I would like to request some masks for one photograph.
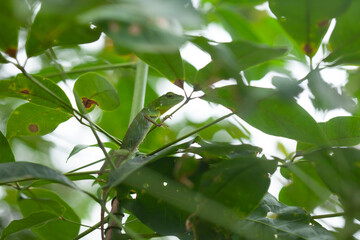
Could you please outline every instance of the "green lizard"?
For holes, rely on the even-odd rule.
[[[115,150],[114,154],[111,154],[114,156],[115,160],[116,167],[119,167],[121,163],[125,161],[130,159],[134,154],[141,143],[143,141],[153,125],[160,127],[164,124],[162,120],[159,125],[156,121],[160,118],[160,116],[166,112],[171,108],[182,101],[185,97],[169,92],[165,94],[154,100],[140,111],[136,116],[130,125],[126,133],[121,146],[119,150]],[[117,200],[115,199],[112,204],[112,213],[117,211]],[[106,169],[107,163],[106,161],[100,171],[99,176]],[[101,221],[103,224],[104,219],[104,212],[102,208],[101,215]],[[111,235],[112,230],[111,227],[108,231],[107,238]],[[107,190],[105,190],[102,197],[106,198]],[[113,221],[108,226],[112,226],[116,225]],[[101,225],[101,233],[104,232],[102,223]],[[102,234],[103,239],[103,233]]]
[[[130,158],[134,154],[138,147],[144,139],[152,126],[154,125],[159,127],[163,125],[163,121],[160,124],[156,123],[159,117],[171,108],[182,101],[185,97],[169,92],[165,94],[154,100],[140,111],[136,116],[130,125],[123,139],[120,149],[115,151],[112,155],[115,156],[116,166],[117,167],[125,160]],[[105,169],[107,165],[106,161],[100,171],[102,173]]]

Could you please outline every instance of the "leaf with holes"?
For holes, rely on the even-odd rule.
[[[119,105],[119,99],[118,94],[115,88],[111,85],[109,81],[102,76],[96,73],[87,73],[82,75],[76,80],[73,91],[79,109],[85,109],[89,112],[93,110],[97,106],[101,109],[107,111],[111,111],[116,109]]]
[[[269,5],[271,10],[276,16],[283,27],[294,39],[302,49],[305,54],[311,57],[315,55],[323,38],[329,27],[330,21],[333,18],[339,16],[346,11],[350,4],[351,0],[345,0],[341,1],[335,0],[323,0],[311,1],[295,0],[291,1],[283,0],[269,0]]]
[[[72,113],[69,109],[71,105],[70,101],[67,96],[61,88],[50,80],[39,76],[33,76],[37,82],[61,99],[64,103],[61,103],[55,98],[41,87],[22,74],[18,74],[16,77],[10,80],[4,80],[0,81],[0,94],[5,96],[18,98],[26,100],[32,103],[47,107],[58,109],[62,111]]]
[[[7,125],[7,137],[10,138],[17,136],[45,135],[55,130],[59,124],[68,120],[72,116],[59,110],[29,103],[26,103],[16,108],[11,114],[8,120]]]
[[[0,130],[0,163],[13,162],[15,162],[15,159],[12,151],[7,140]]]

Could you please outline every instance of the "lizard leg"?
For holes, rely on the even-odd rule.
[[[155,126],[160,127],[164,126],[167,127],[167,125],[163,123],[163,121],[159,124],[157,123],[149,117],[146,115],[144,115],[144,118],[155,125]]]

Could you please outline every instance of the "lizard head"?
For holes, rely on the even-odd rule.
[[[174,106],[182,101],[183,101],[184,97],[171,92],[169,92],[161,96],[155,100],[153,101],[157,101],[155,104],[156,107],[157,105],[157,110],[161,112],[159,113],[162,114],[164,113]]]

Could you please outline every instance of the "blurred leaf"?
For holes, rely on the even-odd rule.
[[[331,193],[327,188],[318,175],[315,168],[311,163],[307,162],[299,162],[288,166],[288,170],[290,177],[291,183],[282,188],[279,194],[279,200],[286,205],[303,207],[306,210],[310,212],[323,203],[328,199]]]
[[[27,3],[25,1],[17,0],[2,0],[0,3],[0,25],[2,26],[0,30],[0,49],[14,59],[16,57],[18,49],[18,33],[21,27],[25,27],[26,23],[30,18],[30,10]]]
[[[76,185],[60,173],[52,169],[42,165],[33,163],[23,162],[16,162],[12,163],[0,163],[0,182],[1,184],[20,181],[40,179],[49,180],[72,188],[77,189]]]
[[[17,136],[42,135],[48,134],[56,129],[59,124],[68,120],[72,116],[59,110],[54,109],[37,105],[30,103],[26,103],[21,105],[14,110],[10,116],[7,123],[7,137],[10,138]]]
[[[78,23],[76,14],[78,14],[90,7],[94,1],[88,1],[85,3],[80,0],[72,1],[60,1],[42,0],[41,9],[37,14],[31,26],[26,43],[26,52],[28,57],[38,55],[49,48],[55,46],[68,46],[85,43],[94,42],[99,38],[101,33],[100,29],[94,26],[91,26],[89,22],[85,23]]]
[[[97,144],[90,145],[86,145],[78,144],[72,150],[67,159],[67,160],[76,154],[85,149],[89,147],[99,147],[99,145]],[[103,142],[103,144],[106,148],[117,149],[119,148],[119,146],[112,142]]]
[[[138,219],[132,214],[129,214],[129,216],[126,220],[125,225],[125,231],[126,233],[126,229],[131,229],[131,231],[142,234],[151,234],[155,232],[145,225]]]
[[[0,52],[0,63],[7,63],[10,61],[6,60],[6,59]]]
[[[303,88],[299,86],[299,83],[295,80],[291,78],[287,78],[275,76],[275,77],[272,78],[272,84],[279,90],[280,94],[284,95],[286,97],[295,97],[299,95],[303,90]]]
[[[210,54],[214,63],[219,69],[223,69],[229,71],[230,76],[236,76],[240,71],[256,65],[279,57],[283,55],[288,51],[284,48],[273,48],[263,45],[256,44],[249,42],[240,40],[226,43],[219,43],[216,45],[211,44],[208,40],[202,37],[195,37],[191,39],[192,44],[193,43],[203,50]]]
[[[48,239],[49,235],[53,240],[73,239],[78,233],[80,228],[80,224],[81,220],[70,206],[56,194],[48,190],[44,189],[28,189],[22,192],[26,198],[22,198],[18,200],[19,206],[22,213],[25,218],[32,214],[36,212],[43,211],[48,211],[59,215],[69,221],[62,220],[59,218],[53,221],[48,222],[40,227],[33,227],[31,230],[35,233],[42,239]]]
[[[305,54],[311,57],[315,55],[322,40],[329,26],[331,19],[341,15],[349,6],[351,1],[349,0],[340,1],[334,0],[327,1],[323,0],[310,1],[296,0],[290,2],[285,0],[269,0],[269,5],[271,10],[276,16],[283,27],[294,39],[302,49]]]
[[[330,37],[329,42],[329,47],[331,51],[328,57],[323,60],[333,65],[346,64],[356,65],[360,64],[360,27],[357,23],[360,21],[360,17],[358,13],[358,9],[360,8],[360,1],[354,0],[347,11],[341,16],[336,19],[336,24],[334,29]]]
[[[68,107],[65,106],[44,90],[32,81],[30,80],[22,74],[18,74],[16,77],[10,80],[4,80],[0,81],[0,95],[11,97],[20,98],[39,105],[52,108],[59,109],[62,111],[71,113]],[[60,98],[67,106],[71,106],[70,101],[67,96],[61,88],[50,80],[39,76],[34,76],[38,82]]]
[[[202,99],[220,104],[230,109],[252,126],[268,134],[284,137],[310,143],[323,145],[324,141],[323,134],[315,120],[301,107],[297,104],[295,100],[291,98],[287,98],[279,94],[277,91],[270,89],[254,87],[247,87],[241,88],[236,85],[232,85],[214,89],[207,92]]]
[[[249,216],[247,218],[236,223],[239,231],[242,237],[248,237],[245,239],[267,239],[271,240],[280,239],[299,239],[310,240],[312,239],[335,240],[334,236],[327,230],[319,225],[310,225],[310,216],[302,209],[298,207],[289,207],[279,202],[271,195],[267,193],[257,209]]]
[[[197,12],[193,7],[191,1],[187,1],[177,0],[173,1],[159,0],[153,0],[150,5],[147,0],[139,0],[131,1],[127,0],[116,3],[104,4],[100,7],[98,7],[83,14],[79,17],[80,21],[87,22],[93,22],[102,27],[104,31],[113,41],[118,52],[122,52],[124,48],[132,49],[138,52],[163,52],[176,50],[185,40],[182,34],[182,27],[198,27],[201,22]]]
[[[360,143],[360,134],[358,130],[360,127],[360,117],[342,116],[333,118],[328,121],[323,123],[319,123],[319,124],[323,131],[326,137],[327,141],[330,146],[352,146],[356,145]]]
[[[178,82],[183,82],[184,80],[184,69],[182,59],[179,51],[177,51],[173,53],[159,53],[155,54],[145,53],[136,53],[136,55],[168,79],[173,83]]]
[[[155,161],[165,156],[175,153],[177,150],[182,149],[188,148],[196,139],[192,139],[188,141],[183,143],[171,146],[170,146],[155,154],[154,155],[146,156],[141,155],[134,158],[130,160],[126,161],[117,168],[112,172],[108,179],[108,182],[106,186],[110,186],[110,188],[116,187],[116,186],[120,184],[129,176],[142,167],[143,167],[150,162]]]
[[[201,146],[199,147],[191,147],[185,150],[187,152],[191,152],[199,155],[206,159],[232,159],[238,157],[255,157],[262,152],[262,149],[258,147],[246,144],[237,145],[229,144],[230,143],[212,142],[206,141],[201,139],[201,140],[196,142]]]
[[[84,108],[88,111],[92,111],[97,105],[100,109],[107,111],[111,111],[116,109],[120,105],[118,94],[115,88],[105,78],[98,74],[90,72],[82,75],[76,80],[73,90],[79,110],[80,109]]]
[[[234,216],[245,217],[257,206],[267,191],[270,184],[270,180],[268,174],[274,173],[277,167],[277,161],[265,160],[253,157],[239,157],[239,156],[232,159],[220,162],[213,166],[202,176],[202,180],[200,190],[204,195],[231,209]],[[208,207],[205,202],[201,207]]]
[[[338,108],[342,108],[352,113],[355,109],[355,104],[350,97],[346,95],[346,93],[339,94],[338,91],[323,80],[320,74],[320,70],[317,69],[309,73],[308,78],[308,84],[309,88],[314,96],[315,97],[311,99],[314,106],[317,108],[325,110],[329,110]]]
[[[6,228],[2,229],[1,235],[0,239],[2,240],[6,238],[8,236],[14,233],[34,227],[45,224],[50,221],[52,221],[58,218],[58,215],[56,215],[50,212],[46,211],[38,211],[40,212],[35,212],[24,218],[19,220],[15,220],[10,223]]]
[[[352,217],[360,217],[360,208],[357,199],[360,199],[360,152],[358,149],[348,148],[334,148],[327,150],[319,150],[305,155],[305,158],[314,162],[317,172],[324,182],[332,192],[340,196],[345,208],[346,215]]]
[[[0,130],[0,163],[15,162],[15,159],[12,151],[7,140]]]

